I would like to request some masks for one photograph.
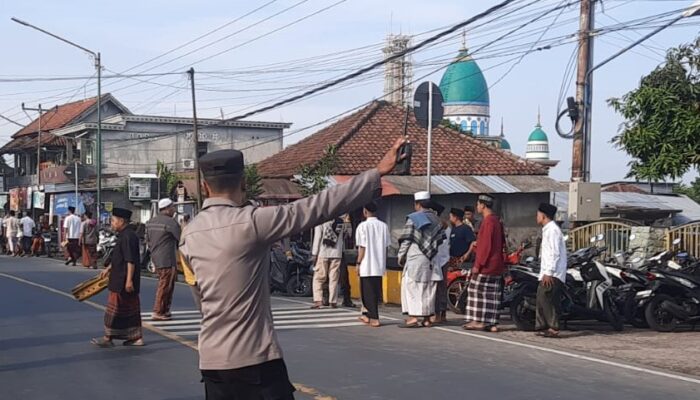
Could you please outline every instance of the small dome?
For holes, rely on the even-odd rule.
[[[455,60],[447,68],[440,82],[440,87],[445,104],[456,104],[489,105],[489,95],[488,86],[484,76],[479,66],[471,57],[466,49],[462,49]]]
[[[542,130],[541,126],[538,125],[531,133],[528,139],[528,141],[548,141],[548,138],[546,133]]]
[[[503,150],[511,151],[511,147],[509,143],[505,138],[501,138],[500,143],[500,148]]]

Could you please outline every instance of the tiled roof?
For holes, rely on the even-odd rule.
[[[31,134],[32,133],[13,139],[0,148],[0,153],[9,153],[20,152],[28,150],[36,150],[37,146],[36,142],[37,138],[37,133]],[[64,147],[67,142],[66,138],[43,132],[42,133],[41,142],[42,146]]]
[[[355,175],[376,165],[403,130],[405,109],[385,102],[377,101],[342,119],[259,163],[258,168],[260,175],[266,178],[288,178],[298,173],[299,167],[305,164],[312,164],[320,160],[327,145],[335,145],[337,149],[338,163],[335,174],[340,175]],[[432,161],[431,174],[436,175],[547,175],[547,170],[539,164],[527,161],[508,152],[498,149],[446,127],[440,126],[434,128],[432,134]],[[427,151],[427,131],[416,124],[414,114],[410,112],[408,128],[409,139],[413,144],[413,152],[411,174],[417,176],[426,175]]]
[[[66,126],[68,124],[90,108],[94,106],[96,102],[96,97],[77,101],[60,105],[43,114],[41,118],[41,128],[42,132],[46,132]],[[32,134],[37,132],[39,127],[39,117],[16,133],[11,137],[16,138]],[[106,98],[106,94],[103,98]]]

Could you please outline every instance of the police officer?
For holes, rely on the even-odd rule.
[[[207,154],[200,159],[200,168],[204,178],[203,187],[208,197],[201,211],[186,228],[182,236],[180,249],[184,259],[194,271],[201,296],[202,320],[199,342],[200,366],[208,400],[231,399],[293,399],[294,388],[289,380],[282,353],[274,330],[270,304],[269,279],[269,256],[271,244],[281,239],[309,229],[344,213],[359,208],[381,194],[380,176],[390,173],[396,164],[397,151],[405,139],[398,139],[375,168],[357,176],[345,184],[337,185],[318,194],[287,205],[258,208],[245,204],[244,162],[242,152],[235,150],[222,150]]]

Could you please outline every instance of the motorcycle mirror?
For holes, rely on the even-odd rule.
[[[636,239],[636,235],[635,234],[632,234],[629,236],[629,240],[632,241]]]
[[[563,238],[565,242],[569,240],[569,235],[564,235]]]
[[[677,239],[674,239],[672,243],[673,243],[674,246],[679,245],[681,243],[681,239],[679,238],[675,238]]]
[[[534,261],[534,257],[532,256],[530,256],[526,258],[526,262],[529,263],[533,262]]]
[[[604,234],[601,234],[597,235],[597,240],[599,241],[603,241],[605,237],[605,235]]]
[[[596,242],[596,238],[594,235],[592,238],[591,236],[590,243],[594,243]]]

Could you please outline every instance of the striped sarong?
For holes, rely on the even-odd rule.
[[[138,293],[128,293],[124,292],[120,293],[109,291],[107,306],[105,310],[104,322],[105,326],[105,336],[111,339],[124,340],[136,340],[142,338],[142,332],[140,302]]]
[[[466,310],[466,320],[482,323],[488,326],[497,325],[499,322],[499,309],[502,293],[502,277],[489,275],[477,274],[472,276],[468,284],[467,292],[468,294]]]

